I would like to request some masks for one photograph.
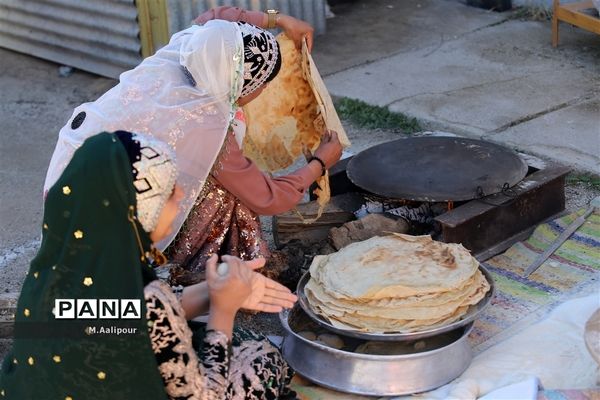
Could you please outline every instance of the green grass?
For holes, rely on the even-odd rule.
[[[549,21],[552,17],[552,9],[546,7],[534,5],[527,5],[525,6],[519,7],[512,13],[511,19],[531,20],[536,21]]]
[[[422,130],[420,125],[417,120],[400,113],[391,112],[386,108],[377,106],[373,106],[359,100],[347,98],[342,98],[336,101],[335,106],[340,118],[347,120],[358,126],[366,128],[391,130],[409,134]]]
[[[581,173],[575,172],[568,175],[567,174],[566,181],[567,184],[581,184],[589,188],[592,188],[596,190],[600,190],[600,176],[589,173]]]

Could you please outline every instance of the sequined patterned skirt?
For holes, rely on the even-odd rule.
[[[170,284],[187,286],[205,280],[205,264],[208,258],[214,254],[222,255],[227,254],[233,255],[245,260],[249,260],[261,256],[266,258],[270,255],[266,242],[262,239],[259,219],[257,215],[250,210],[234,196],[226,190],[213,178],[209,177],[204,186],[197,202],[192,209],[186,221],[173,242],[167,249],[165,253],[171,263],[170,278]]]

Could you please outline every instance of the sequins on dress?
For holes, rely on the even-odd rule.
[[[202,191],[184,224],[173,243],[166,251],[167,256],[173,264],[170,273],[170,283],[187,286],[204,280],[205,264],[208,258],[214,254],[229,254],[245,260],[250,260],[259,256],[267,257],[269,253],[267,244],[261,237],[260,221],[256,215],[238,199],[222,187],[214,178],[210,177],[205,184]]]
[[[291,174],[274,178],[265,174],[250,160],[245,157],[238,144],[234,132],[230,131],[215,163],[210,175],[180,231],[165,252],[172,263],[170,271],[170,283],[185,285],[196,283],[204,279],[204,263],[213,254],[232,254],[248,260],[259,255],[267,258],[269,254],[268,247],[261,237],[258,215],[275,215],[293,208],[301,199],[314,179],[310,168],[303,168]]]
[[[222,332],[206,330],[202,327],[193,333],[184,317],[184,312],[168,284],[158,281],[153,281],[144,288],[148,321],[152,321],[148,329],[158,366],[169,399],[208,399],[295,399],[295,393],[288,388],[293,372],[282,358],[280,353],[264,338],[251,332],[237,329],[234,331],[231,348],[226,337]]]

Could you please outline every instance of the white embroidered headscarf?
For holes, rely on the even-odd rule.
[[[114,132],[127,152],[132,169],[133,186],[136,192],[136,207],[138,220],[147,233],[151,233],[156,228],[163,208],[173,193],[177,179],[176,156],[169,145],[153,136],[123,131]]]
[[[175,150],[179,174],[178,181],[185,193],[171,235],[156,245],[161,251],[172,241],[193,206],[221,148],[237,108],[235,102],[240,97],[243,84],[243,40],[238,24],[215,19],[201,26],[193,26],[174,35],[169,43],[134,69],[123,73],[118,84],[97,100],[77,107],[68,123],[61,129],[56,147],[51,160],[44,187],[45,192],[56,182],[71,159],[75,150],[89,137],[104,131],[123,130],[148,134],[166,142]],[[241,145],[244,131],[236,132],[236,139]]]

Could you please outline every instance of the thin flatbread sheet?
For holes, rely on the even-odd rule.
[[[311,277],[303,289],[311,309],[317,314],[328,320],[334,327],[372,333],[411,332],[438,327],[449,324],[461,318],[471,306],[481,301],[490,289],[489,282],[480,270],[478,261],[461,245],[434,241],[428,236],[413,236],[401,234],[395,234],[385,237],[376,237],[349,245],[332,255],[315,257],[310,268]]]
[[[441,243],[432,240],[430,236],[413,236],[401,234],[395,234],[390,236],[376,237],[360,242],[352,243],[336,253],[325,256],[315,257],[310,268],[311,276],[318,281],[331,296],[342,298],[371,300],[395,297],[404,297],[422,294],[444,292],[458,287],[475,274],[479,264],[462,245]]]
[[[275,172],[289,167],[302,155],[317,149],[323,132],[327,129],[335,130],[343,146],[348,147],[350,143],[333,105],[331,98],[306,47],[301,52],[297,50],[293,42],[281,33],[277,37],[282,55],[282,66],[278,75],[267,87],[260,96],[244,107],[247,129],[243,147],[244,154],[255,162],[262,169],[269,172]],[[317,218],[303,221],[307,223],[313,222],[320,217],[323,209],[330,199],[329,181],[327,175],[317,181],[318,188],[315,192],[320,206]]]

